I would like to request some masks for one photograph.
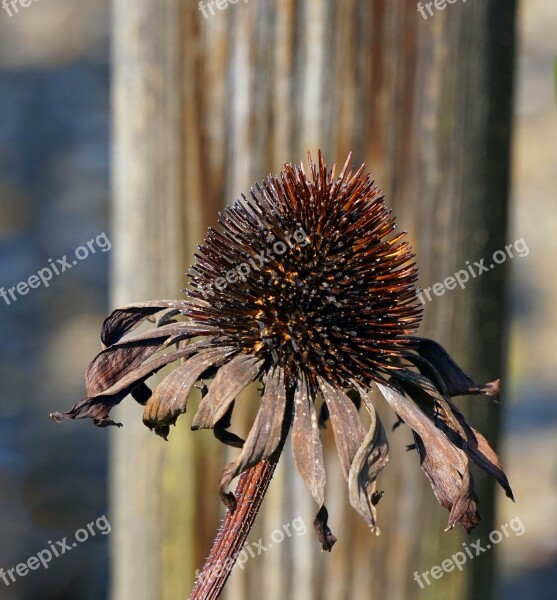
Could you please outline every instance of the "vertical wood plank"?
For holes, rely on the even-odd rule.
[[[205,20],[195,3],[115,0],[115,82],[114,221],[115,227],[114,304],[176,293],[186,283],[183,274],[207,225],[216,223],[216,211],[269,173],[321,146],[330,165],[353,149],[355,164],[366,160],[417,251],[422,285],[428,286],[504,245],[512,84],[514,0],[499,0],[453,5],[424,22],[412,1],[387,0],[290,0],[237,2]],[[392,457],[378,484],[386,493],[378,508],[382,535],[373,537],[349,506],[330,431],[326,432],[327,494],[331,526],[339,540],[331,555],[320,553],[310,530],[315,508],[289,457],[282,461],[252,538],[267,541],[272,530],[301,516],[310,529],[305,536],[294,536],[233,572],[224,598],[286,597],[296,599],[382,597],[407,600],[421,596],[412,572],[427,570],[460,548],[464,537],[459,531],[443,534],[447,516],[435,500],[414,454],[403,451],[409,434],[401,429],[389,434]],[[208,432],[190,433],[187,415],[165,445],[143,431],[137,407],[124,408],[125,429],[114,434],[113,506],[117,525],[113,595],[117,600],[184,597],[208,550],[221,509],[216,491],[219,473],[230,453],[222,450]],[[422,333],[440,339],[476,378],[487,380],[501,374],[505,269],[499,270],[427,305]],[[428,598],[464,600],[481,584],[487,592],[494,552],[472,564],[464,572],[445,577],[428,588]],[[476,424],[493,438],[498,431],[499,410],[477,399],[471,408]],[[478,484],[485,533],[492,524],[492,484],[483,478]],[[395,418],[379,398],[378,407],[388,431]],[[248,428],[253,413],[246,409],[239,415],[238,428]]]

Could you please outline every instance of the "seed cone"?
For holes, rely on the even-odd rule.
[[[379,190],[362,166],[357,172],[348,171],[348,160],[338,178],[327,169],[320,155],[318,166],[310,161],[310,178],[301,166],[286,165],[279,177],[271,177],[220,215],[221,233],[211,229],[197,256],[197,264],[191,268],[192,288],[190,296],[201,303],[189,313],[192,318],[216,326],[223,334],[223,341],[264,359],[263,369],[275,364],[284,368],[288,379],[293,380],[301,373],[307,376],[312,391],[318,389],[317,376],[337,385],[348,385],[353,381],[383,380],[398,363],[401,351],[408,343],[403,337],[415,331],[422,316],[416,290],[417,272],[409,244],[403,240],[405,232],[393,235],[397,225]]]

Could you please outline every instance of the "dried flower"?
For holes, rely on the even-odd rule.
[[[439,502],[449,510],[449,529],[459,523],[468,531],[478,523],[477,500],[469,467],[470,459],[495,478],[512,499],[512,493],[497,456],[482,435],[469,426],[450,397],[469,394],[499,395],[499,381],[477,386],[435,341],[413,336],[422,316],[417,294],[417,270],[404,232],[395,234],[395,222],[380,192],[362,166],[354,173],[347,160],[339,176],[327,169],[320,154],[317,166],[310,160],[309,176],[301,166],[286,165],[278,177],[270,177],[220,215],[221,233],[211,228],[190,272],[191,284],[187,301],[150,301],[118,308],[104,322],[102,332],[103,350],[91,363],[85,375],[87,396],[66,413],[53,413],[54,419],[91,417],[98,426],[116,425],[109,417],[110,409],[130,393],[144,407],[144,423],[166,439],[170,427],[186,409],[188,397],[196,382],[213,378],[194,416],[192,429],[212,428],[219,441],[242,449],[236,460],[224,468],[219,490],[226,505],[234,511],[236,500],[227,487],[238,474],[279,452],[290,429],[295,463],[319,507],[315,525],[322,547],[329,551],[336,540],[328,528],[325,504],[325,472],[319,425],[330,419],[344,476],[348,482],[350,502],[372,530],[376,530],[377,476],[389,458],[386,434],[369,396],[374,382],[397,414],[412,431],[422,467]],[[264,385],[258,414],[245,442],[229,430],[235,399],[246,386],[257,379]],[[151,392],[144,381],[164,366],[178,360],[184,361]],[[123,337],[147,319],[155,322],[154,328],[133,337]],[[361,403],[371,416],[371,427],[366,433],[358,413]]]

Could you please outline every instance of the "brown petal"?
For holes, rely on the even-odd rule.
[[[321,545],[323,551],[327,551],[330,552],[337,539],[332,533],[328,525],[328,512],[325,506],[322,504],[314,520],[314,528]]]
[[[344,477],[348,481],[351,465],[365,438],[366,434],[356,409],[352,401],[342,390],[338,389],[323,379],[319,377],[319,386],[328,408],[337,449],[339,456]]]
[[[439,503],[450,511],[448,529],[452,528],[458,521],[468,531],[477,525],[479,521],[476,505],[476,500],[472,479],[469,472],[467,453],[454,445],[430,420],[413,401],[407,400],[401,392],[392,384],[388,386],[377,383],[378,388],[395,411],[413,431],[417,449],[420,456],[421,466],[429,480]]]
[[[110,411],[121,399],[120,397],[116,399],[112,398],[106,398],[101,401],[93,398],[85,398],[79,401],[67,412],[54,412],[50,413],[50,417],[57,422],[61,422],[68,419],[76,419],[91,418],[96,426],[102,427],[109,426],[113,426],[122,427],[122,424],[111,420],[108,415]]]
[[[96,395],[96,397],[100,397],[109,396],[122,393],[126,395],[135,387],[153,375],[165,366],[180,359],[186,358],[207,347],[205,342],[198,342],[161,355],[143,364],[126,374],[113,385],[111,387]]]
[[[76,403],[69,412],[61,413],[57,412],[51,413],[51,417],[55,420],[90,418],[94,419],[95,424],[99,426],[113,425],[114,423],[107,418],[111,409],[133,390],[148,378],[166,365],[195,353],[204,347],[204,343],[199,342],[163,355],[147,363],[141,365],[117,381],[114,385],[93,397],[88,397]]]
[[[189,335],[183,324],[171,324],[156,329],[150,330],[139,335],[114,345],[100,352],[90,363],[85,373],[85,385],[88,396],[92,397],[100,394],[112,386],[125,375],[135,369],[157,351],[172,343]]]
[[[414,344],[419,355],[429,362],[438,372],[444,383],[450,396],[466,395],[471,394],[486,394],[498,400],[500,389],[500,380],[496,380],[483,385],[478,385],[467,375],[462,370],[441,345],[434,341],[426,338],[414,337],[410,337]]]
[[[282,368],[276,366],[269,374],[266,381],[261,404],[256,419],[244,444],[243,450],[236,460],[225,468],[220,483],[220,494],[228,507],[232,494],[226,491],[229,484],[235,477],[250,467],[262,461],[270,458],[277,449],[287,432],[283,431],[283,426],[286,407],[286,398],[287,394],[284,379],[284,372]]]
[[[127,333],[141,324],[144,320],[160,311],[170,308],[179,308],[182,303],[175,300],[160,300],[156,301],[150,301],[132,304],[116,309],[104,320],[101,332],[101,340],[105,346],[109,346],[117,342]]]
[[[403,387],[412,398],[435,423],[455,445],[467,450],[469,457],[481,468],[496,479],[505,491],[509,498],[514,499],[509,483],[496,454],[483,436],[471,428],[464,416],[453,403],[443,398],[436,390],[432,383],[422,376],[409,371],[397,371],[393,376],[393,380],[402,380]],[[435,406],[423,398],[425,394],[435,401]],[[430,376],[438,377],[437,371],[433,369]]]
[[[319,429],[312,398],[305,378],[299,378],[296,387],[294,397],[294,417],[291,437],[292,451],[296,467],[311,492],[313,497],[320,507],[324,504],[324,490],[326,479],[322,446],[319,434]]]
[[[263,361],[251,355],[239,354],[228,363],[219,369],[209,389],[208,393],[202,400],[192,422],[192,430],[214,427],[212,426],[225,415],[229,405],[246,386],[257,377]]]
[[[507,497],[514,501],[513,493],[507,478],[497,455],[483,435],[468,424],[463,414],[451,403],[451,407],[456,417],[461,424],[466,434],[466,438],[468,453],[474,462],[484,471],[496,479],[496,480],[505,491]]]
[[[441,421],[454,433],[448,437],[453,442],[462,447],[465,443],[465,433],[450,407],[448,399],[444,397],[430,380],[422,375],[406,369],[401,369],[393,373],[393,380],[397,382],[402,388],[420,407],[427,414],[433,419],[437,426],[447,433],[443,427],[440,427]],[[457,443],[456,437],[460,438],[461,444]]]
[[[213,433],[216,439],[227,445],[238,448],[243,448],[245,440],[229,430],[231,423],[231,419],[233,412],[235,402],[233,400],[224,416],[214,424]]]
[[[350,503],[362,516],[371,530],[380,533],[376,525],[376,507],[378,496],[376,489],[376,479],[378,474],[384,467],[388,461],[388,443],[383,426],[369,398],[362,390],[361,396],[371,416],[371,423],[370,428],[364,440],[353,461],[348,479]]]
[[[155,389],[145,407],[143,418],[145,425],[160,435],[168,433],[168,426],[174,423],[179,415],[186,412],[187,400],[193,386],[206,369],[227,356],[234,348],[226,348],[210,349],[199,353],[188,359],[186,363],[169,374]]]

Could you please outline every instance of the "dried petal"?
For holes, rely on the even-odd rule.
[[[205,348],[206,344],[203,341],[196,344],[192,344],[164,354],[144,363],[128,372],[120,379],[110,387],[94,395],[96,397],[101,397],[119,394],[123,394],[122,398],[128,394],[138,385],[167,365],[180,359],[186,358]]]
[[[333,386],[323,379],[319,377],[319,386],[328,408],[338,454],[340,459],[342,472],[346,480],[348,480],[351,466],[353,461],[365,438],[366,434],[356,409],[351,399],[341,390]]]
[[[399,381],[405,390],[420,407],[435,423],[438,428],[448,437],[451,442],[460,448],[467,449],[467,453],[478,466],[496,479],[505,491],[507,496],[513,500],[512,491],[496,454],[483,436],[470,427],[464,416],[454,404],[444,398],[437,392],[429,379],[410,371],[400,370],[393,375],[393,379]],[[430,379],[437,380],[439,373],[431,366]]]
[[[207,395],[202,400],[192,422],[192,430],[210,428],[225,415],[230,404],[245,387],[258,376],[263,361],[251,355],[239,354],[228,363],[220,368],[211,384]]]
[[[439,428],[441,419],[455,434],[449,437],[455,444],[459,437],[461,441],[460,446],[463,447],[465,439],[464,431],[450,408],[448,400],[439,391],[431,381],[422,375],[406,369],[402,369],[396,371],[393,375],[393,381],[397,382],[402,389],[432,418]]]
[[[119,341],[125,335],[140,324],[149,317],[167,308],[178,308],[184,303],[174,300],[159,300],[131,304],[119,308],[113,311],[103,322],[101,333],[101,339],[104,345],[108,347]]]
[[[337,539],[332,533],[328,525],[328,512],[325,506],[323,505],[318,512],[314,520],[314,527],[323,551],[327,551],[330,552]]]
[[[441,377],[447,389],[448,395],[453,396],[475,394],[485,394],[491,396],[497,400],[500,392],[500,379],[482,385],[478,385],[467,375],[463,372],[457,364],[440,344],[432,340],[413,336],[410,339],[414,342],[416,351],[435,368]]]
[[[388,443],[383,426],[370,400],[365,393],[363,399],[366,407],[370,413],[371,419],[370,428],[352,463],[348,480],[350,503],[363,517],[370,529],[379,533],[376,523],[376,507],[377,502],[376,479],[378,474],[384,467],[388,461]]]
[[[189,335],[183,324],[171,324],[160,328],[151,330],[119,343],[113,345],[102,351],[92,360],[85,373],[85,379],[86,393],[91,397],[101,394],[116,383],[119,379],[135,369],[157,351]]]
[[[251,466],[263,460],[269,459],[277,449],[286,434],[283,427],[286,405],[286,398],[287,394],[284,379],[284,370],[280,367],[274,367],[267,377],[261,404],[257,416],[244,445],[242,452],[236,460],[225,468],[220,483],[220,493],[226,505],[231,501],[231,494],[226,491],[229,484],[235,477]]]
[[[479,518],[477,513],[475,492],[469,470],[466,452],[454,446],[449,440],[418,407],[414,402],[407,400],[401,392],[392,385],[387,386],[376,383],[379,389],[389,403],[397,413],[413,431],[417,449],[420,456],[421,466],[430,481],[434,492],[440,504],[450,511],[448,529],[452,528],[458,522],[468,531],[477,525]]]
[[[302,376],[297,383],[294,396],[294,417],[291,438],[292,451],[296,467],[311,492],[313,497],[320,507],[324,504],[324,489],[326,481],[326,474],[324,464],[323,453],[316,413],[306,379]]]
[[[494,478],[501,486],[505,491],[507,497],[514,501],[513,493],[498,457],[484,436],[468,424],[463,414],[451,402],[451,407],[456,417],[461,424],[466,434],[466,439],[468,454],[479,467]]]
[[[64,412],[51,412],[49,416],[56,422],[61,422],[68,419],[76,419],[91,418],[96,426],[100,427],[113,426],[122,427],[122,424],[111,420],[108,415],[113,407],[121,401],[122,397],[108,397],[104,398],[100,401],[94,398],[87,397],[74,404],[70,411]]]
[[[186,363],[175,370],[164,379],[155,389],[153,394],[146,404],[143,417],[145,425],[160,435],[168,433],[168,426],[174,423],[179,415],[186,412],[187,400],[193,386],[206,369],[227,356],[234,348],[228,347],[210,349],[199,353],[188,359]]]
[[[107,417],[111,409],[149,377],[168,364],[195,353],[203,347],[203,343],[191,345],[163,355],[147,363],[142,364],[118,381],[114,385],[93,397],[86,397],[78,402],[68,411],[64,413],[56,412],[50,415],[54,420],[59,421],[70,418],[71,419],[92,418],[97,426],[117,425]]]

